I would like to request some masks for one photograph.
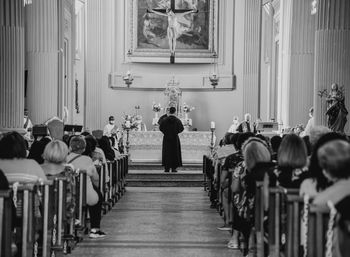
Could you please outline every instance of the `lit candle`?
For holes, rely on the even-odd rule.
[[[130,76],[131,74],[130,70],[127,71],[127,76]]]
[[[211,121],[211,127],[209,128],[214,129],[215,129],[215,122],[213,121]]]
[[[125,127],[128,128],[130,128],[130,121],[128,119],[125,123]]]

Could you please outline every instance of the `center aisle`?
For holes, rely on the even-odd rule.
[[[175,187],[149,188],[141,187],[128,187],[125,195],[103,219],[101,228],[106,232],[107,236],[102,239],[85,239],[73,250],[72,257],[82,256],[87,257],[110,257],[114,256],[127,257],[158,257],[192,256],[209,257],[220,256],[224,257],[241,256],[240,252],[227,249],[226,244],[230,236],[228,232],[223,232],[215,229],[224,223],[215,210],[209,208],[210,203],[207,194],[199,187],[188,188]]]

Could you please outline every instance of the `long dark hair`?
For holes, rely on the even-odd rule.
[[[98,144],[99,146],[103,151],[107,160],[113,161],[115,158],[115,153],[111,146],[111,144],[109,138],[107,136],[103,136],[102,138],[98,140]]]

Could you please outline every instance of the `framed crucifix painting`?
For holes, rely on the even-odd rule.
[[[128,41],[128,57],[130,62],[173,63],[213,63],[213,56],[217,51],[217,23],[218,0],[130,0],[128,7],[129,11],[127,35]]]

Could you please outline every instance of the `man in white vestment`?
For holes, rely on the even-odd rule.
[[[233,118],[233,122],[228,131],[230,133],[236,133],[237,131],[238,126],[240,125],[238,116],[234,116]]]
[[[109,123],[105,125],[103,132],[103,135],[109,137],[114,137],[115,139],[115,145],[112,147],[118,147],[118,144],[119,140],[121,137],[119,128],[115,125],[115,121],[114,116],[110,116],[109,119]]]
[[[30,119],[29,118],[28,113],[28,109],[24,109],[24,128],[26,132],[27,133],[23,136],[27,139],[30,139],[31,137],[31,133],[33,126],[33,125]]]

